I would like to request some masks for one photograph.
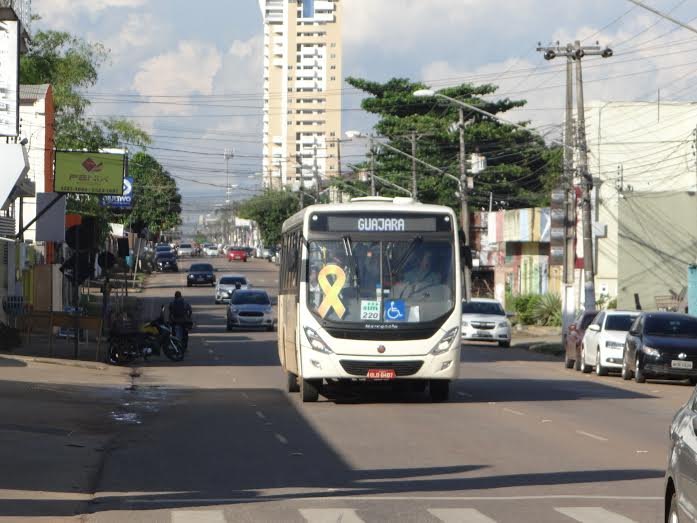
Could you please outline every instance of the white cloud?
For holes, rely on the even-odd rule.
[[[221,54],[216,47],[209,43],[197,41],[181,41],[175,51],[165,53],[150,59],[141,65],[140,69],[136,74],[132,83],[132,88],[141,94],[158,94],[175,93],[179,95],[184,95],[196,93],[205,94],[211,94],[213,87],[213,79],[222,65]]]
[[[74,31],[76,22],[82,14],[86,14],[93,20],[97,15],[102,14],[105,10],[117,8],[137,8],[147,4],[147,0],[34,0],[33,7],[33,11],[42,17],[42,24],[49,26],[53,29],[64,29]]]
[[[157,40],[162,41],[163,37],[163,32],[167,30],[163,25],[159,23],[159,19],[148,13],[141,14],[129,14],[119,32],[110,36],[104,41],[104,45],[111,51],[112,58],[121,59],[126,52],[130,52],[136,48],[144,50],[152,46]],[[95,40],[98,40],[97,35],[93,35]]]

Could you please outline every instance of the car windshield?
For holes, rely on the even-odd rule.
[[[243,251],[246,250],[242,247],[234,247],[234,246],[229,248],[229,251]]]
[[[505,316],[505,312],[500,304],[496,302],[479,302],[473,301],[468,303],[463,303],[462,310],[462,314],[472,314],[495,315]]]
[[[220,285],[235,285],[238,283],[241,285],[246,285],[247,283],[246,279],[241,277],[224,277],[219,280]]]
[[[181,244],[179,248],[182,249],[190,249],[193,247],[189,244]]]
[[[347,236],[341,241],[312,241],[309,246],[309,258],[307,294],[308,308],[320,318],[338,322],[413,323],[431,321],[441,317],[454,308],[454,295],[453,250],[450,241],[424,241],[419,238],[402,241],[353,241]]]
[[[213,271],[213,267],[209,264],[196,264],[191,266],[190,271],[193,272],[211,272]]]
[[[165,252],[170,251],[172,250],[170,246],[157,246],[156,249],[156,251],[161,252]]]
[[[583,330],[587,329],[587,328],[592,322],[597,314],[596,312],[589,314],[584,314],[584,315],[581,320],[580,328]]]
[[[697,337],[697,318],[674,316],[648,316],[645,321],[645,334],[651,336],[678,337]]]
[[[622,331],[628,331],[638,315],[609,315],[606,320],[605,326],[605,330]]]
[[[256,305],[270,305],[270,300],[266,292],[241,292],[237,291],[232,296],[231,303],[235,305],[243,305],[247,304]]]

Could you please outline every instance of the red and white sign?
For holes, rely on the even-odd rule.
[[[368,379],[380,379],[382,380],[393,379],[396,377],[396,373],[394,369],[369,369],[367,375]]]

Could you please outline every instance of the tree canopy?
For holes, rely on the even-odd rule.
[[[497,208],[514,208],[547,204],[549,190],[559,176],[562,151],[547,146],[542,138],[533,133],[525,132],[470,110],[465,110],[465,145],[467,156],[475,151],[487,158],[488,168],[474,177],[474,189],[470,191],[470,208],[487,208],[491,192]],[[459,178],[459,108],[453,104],[443,102],[436,98],[421,98],[412,96],[416,90],[427,88],[424,84],[401,78],[395,78],[383,83],[356,78],[347,78],[349,84],[369,94],[362,102],[363,109],[380,117],[374,129],[385,142],[410,154],[412,136],[416,136],[416,156],[421,159]],[[442,94],[461,100],[494,114],[500,114],[525,105],[525,101],[506,98],[490,100],[497,90],[496,85],[486,84],[477,86],[467,83],[440,90]],[[419,201],[457,206],[456,184],[439,173],[417,165]],[[411,160],[377,145],[375,153],[376,174],[406,188],[411,188]],[[367,186],[359,182],[339,182],[343,190],[351,191],[351,186],[364,192]],[[387,195],[403,195],[388,187],[380,187],[380,193]]]
[[[289,192],[268,190],[264,193],[243,202],[238,206],[238,215],[243,218],[254,220],[259,226],[264,246],[275,246],[280,242],[282,225],[284,221],[298,211],[299,201],[295,194]]]

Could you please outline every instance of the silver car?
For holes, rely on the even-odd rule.
[[[499,301],[491,299],[473,299],[469,302],[463,302],[462,309],[462,341],[483,341],[498,342],[500,347],[509,347],[511,343],[511,326],[505,311]]]
[[[215,303],[217,304],[229,302],[230,294],[236,290],[241,289],[245,290],[251,287],[248,281],[244,275],[230,274],[221,276],[215,290]]]
[[[270,331],[274,330],[276,321],[273,314],[273,310],[270,299],[266,291],[260,289],[248,290],[237,290],[232,293],[227,311],[227,319],[226,326],[228,331],[238,328],[244,329],[255,328],[263,328]]]
[[[697,461],[695,457],[697,453],[697,392],[693,391],[692,395],[685,405],[677,412],[671,424],[669,433],[670,437],[670,442],[667,469],[665,477],[665,509],[666,521],[672,523],[697,521]]]

